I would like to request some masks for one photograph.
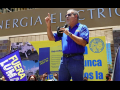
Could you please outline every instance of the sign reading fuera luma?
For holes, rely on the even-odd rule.
[[[0,23],[0,29],[3,29],[3,22],[6,22],[5,29],[13,28],[18,27],[19,27],[18,24],[19,23],[21,27],[27,27],[28,25],[32,26],[33,25],[35,26],[38,21],[41,25],[42,23],[40,16],[38,16],[35,22],[34,21],[34,25],[33,22],[33,17],[30,18],[26,17],[21,18],[19,21],[19,19],[15,19],[11,20],[13,21],[13,23],[9,23],[9,21],[12,19],[9,19],[5,21],[2,20]],[[105,18],[107,17],[102,13],[105,12],[104,8],[99,8],[97,9],[98,13],[98,18],[104,17]],[[88,12],[90,12],[90,19],[94,19],[93,14],[96,9],[92,8],[94,9],[87,9]],[[51,23],[58,23],[55,21],[52,20],[58,19],[53,17],[58,13],[53,13],[55,14],[51,14]],[[120,16],[120,13],[118,13],[118,9],[119,11],[120,9],[116,8],[115,9],[115,14],[118,16]],[[64,22],[66,21],[62,20],[62,13],[59,13],[60,22]],[[29,25],[28,22],[27,20],[26,23],[23,25],[23,23],[22,23],[24,19],[28,20],[29,19],[30,19]],[[109,8],[109,17],[112,17],[111,8]],[[82,13],[87,12],[84,10],[79,10],[78,12],[81,14]],[[85,20],[85,16],[84,18],[80,18],[79,20]],[[8,26],[11,24],[12,24],[12,27]]]

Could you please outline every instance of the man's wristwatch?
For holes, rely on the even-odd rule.
[[[73,33],[69,32],[68,36],[71,36],[72,34]]]

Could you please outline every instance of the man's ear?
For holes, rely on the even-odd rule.
[[[79,16],[75,15],[76,18]]]

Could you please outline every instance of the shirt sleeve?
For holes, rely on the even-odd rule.
[[[85,41],[86,39],[88,45],[89,41],[89,31],[87,26],[85,25],[81,28],[80,33],[80,37],[82,37]]]
[[[54,35],[55,41],[55,42],[63,39],[61,38],[63,37],[58,37],[57,33],[52,34]]]

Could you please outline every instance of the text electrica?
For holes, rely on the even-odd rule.
[[[86,10],[90,12],[90,18],[93,19],[93,14],[94,10],[98,9],[96,10],[98,10],[98,18],[101,18],[101,16],[105,18],[107,17],[102,13],[104,12],[104,8],[98,8],[94,9],[95,8],[91,9],[88,9]],[[19,27],[18,24],[19,22],[20,24],[20,26],[23,27],[27,27],[28,26],[28,22],[26,22],[23,26],[23,23],[22,23],[24,19],[29,19],[28,17],[24,17],[20,19],[20,21],[17,19],[13,19],[13,28],[18,27]],[[31,19],[30,22],[30,26],[34,26],[33,25],[35,26],[38,21],[42,26],[42,21],[40,17],[41,16],[38,16],[34,24],[33,23],[33,17],[30,18]],[[8,22],[12,20],[10,19],[6,20],[6,22],[5,29],[9,29],[11,27],[9,25],[11,24]],[[57,23],[54,21],[52,21],[56,19],[54,16],[57,14],[55,13],[53,14],[51,14],[51,23]],[[118,8],[115,8],[115,14],[118,16],[120,16],[120,13],[118,13]],[[0,23],[0,29],[3,29],[3,21],[4,23],[3,19]],[[60,22],[66,22],[62,20],[62,13],[58,14],[60,15]],[[109,17],[112,17],[111,10],[111,8],[107,8],[109,9]],[[79,14],[86,12],[85,10],[78,10]],[[78,20],[85,20],[85,18],[81,18]]]

